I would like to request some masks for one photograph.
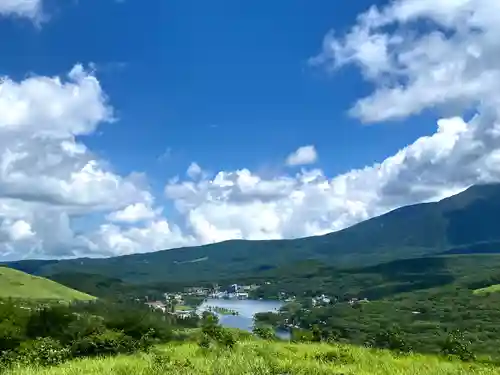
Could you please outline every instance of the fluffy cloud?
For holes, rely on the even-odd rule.
[[[316,162],[318,158],[316,150],[313,145],[304,146],[299,148],[294,152],[289,155],[286,160],[286,164],[289,166],[298,166],[312,164]]]
[[[158,219],[142,227],[133,227],[125,229],[112,224],[102,224],[99,231],[80,238],[84,244],[85,251],[92,254],[103,255],[122,255],[171,248],[189,246],[197,244],[196,240],[191,236],[187,236],[182,233],[178,226],[171,225],[164,219]],[[102,252],[107,249],[107,253]]]
[[[121,210],[110,213],[107,217],[108,220],[114,222],[131,223],[135,223],[147,220],[151,220],[160,215],[162,210],[161,208],[154,209],[150,206],[142,202],[128,205],[122,210]]]
[[[202,173],[202,169],[201,168],[197,163],[193,162],[194,163],[191,163],[186,172],[187,176],[193,179],[197,178]]]
[[[99,159],[79,140],[79,136],[92,134],[101,123],[114,121],[113,112],[97,78],[78,64],[64,77],[46,77],[32,76],[20,82],[4,77],[0,83],[0,258],[12,257],[69,256],[86,254],[103,255],[113,255],[131,251],[143,251],[168,247],[182,243],[175,238],[178,228],[157,217],[162,209],[154,207],[154,199],[145,186],[140,175],[121,176],[114,173],[107,167],[107,162]],[[73,223],[77,218],[93,222],[106,214],[110,221],[129,224],[146,221],[141,227],[131,229],[110,224],[102,220],[97,220],[98,226],[90,229],[83,234],[75,232]]]
[[[15,15],[13,16],[25,17],[35,19],[41,16],[42,8],[42,0],[0,0],[0,15],[9,16]]]
[[[445,105],[454,109],[481,105],[484,98],[490,103],[498,98],[498,83],[500,79],[500,70],[497,59],[500,48],[499,34],[500,2],[487,0],[460,0],[456,1],[442,0],[399,0],[382,9],[374,7],[358,17],[358,22],[347,35],[337,39],[333,31],[325,39],[322,53],[311,61],[317,64],[323,64],[334,69],[350,64],[356,64],[362,71],[365,78],[376,85],[375,93],[358,101],[351,110],[351,114],[366,122],[372,122],[400,118],[419,113],[426,109]],[[417,33],[413,27],[423,20],[436,27],[423,34]]]

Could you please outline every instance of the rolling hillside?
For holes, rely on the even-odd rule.
[[[500,253],[500,224],[497,219],[500,214],[500,184],[473,186],[462,193],[438,202],[407,206],[328,235],[291,240],[259,241],[232,241],[196,247],[176,249],[104,259],[85,259],[54,261],[30,261],[10,262],[9,266],[33,274],[45,276],[68,272],[77,272],[99,274],[133,283],[143,283],[169,281],[190,281],[211,280],[260,273],[310,258],[338,268],[362,267],[398,260],[449,253]]]
[[[89,300],[95,298],[91,296],[67,287],[50,280],[40,277],[30,275],[23,272],[5,267],[0,267],[0,298],[42,299],[69,301],[74,300]]]

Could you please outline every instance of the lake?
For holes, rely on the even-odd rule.
[[[236,328],[252,332],[254,322],[253,321],[254,314],[265,312],[277,312],[282,307],[283,303],[279,301],[249,300],[240,300],[208,299],[198,307],[198,312],[202,312],[208,310],[209,307],[216,307],[228,309],[238,312],[238,315],[226,315],[218,314],[220,324],[225,327],[232,328]],[[288,336],[287,332],[277,332],[278,336],[286,339]]]

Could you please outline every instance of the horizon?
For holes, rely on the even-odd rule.
[[[224,240],[219,242],[197,245],[180,247],[165,249],[161,249],[144,253],[138,253],[118,255],[102,256],[90,257],[86,256],[82,257],[60,258],[39,258],[17,259],[6,261],[0,261],[0,265],[5,264],[27,261],[53,261],[76,260],[81,260],[86,259],[93,260],[135,256],[142,256],[151,253],[189,249],[198,247],[213,246],[229,242],[247,241],[254,242],[283,241],[291,241],[331,235],[341,231],[349,229],[365,222],[366,221],[379,218],[390,214],[396,211],[410,207],[426,204],[438,203],[446,199],[451,198],[466,192],[466,191],[475,187],[481,186],[500,185],[500,183],[484,183],[470,186],[456,194],[437,200],[412,204],[395,208],[389,211],[362,221],[337,231],[324,234],[293,238],[281,239],[268,239],[260,240],[234,239]]]

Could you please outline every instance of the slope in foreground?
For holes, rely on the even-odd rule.
[[[177,375],[257,375],[287,374],[316,375],[350,374],[363,375],[429,375],[458,375],[462,374],[491,375],[500,375],[500,369],[489,365],[444,360],[438,357],[418,355],[399,356],[387,351],[372,350],[345,345],[270,343],[263,341],[239,342],[233,350],[221,351],[203,351],[195,343],[189,343],[163,346],[161,351],[155,353],[93,359],[75,360],[54,368],[39,368],[21,367],[10,371],[5,375],[57,375],[61,374],[72,375],[82,374],[91,375],[119,375],[123,374],[152,375],[168,374]]]
[[[40,277],[30,275],[23,272],[5,267],[0,267],[0,298],[40,299],[45,299],[65,301],[80,300],[89,300],[94,299],[94,297],[67,287],[50,280]]]

